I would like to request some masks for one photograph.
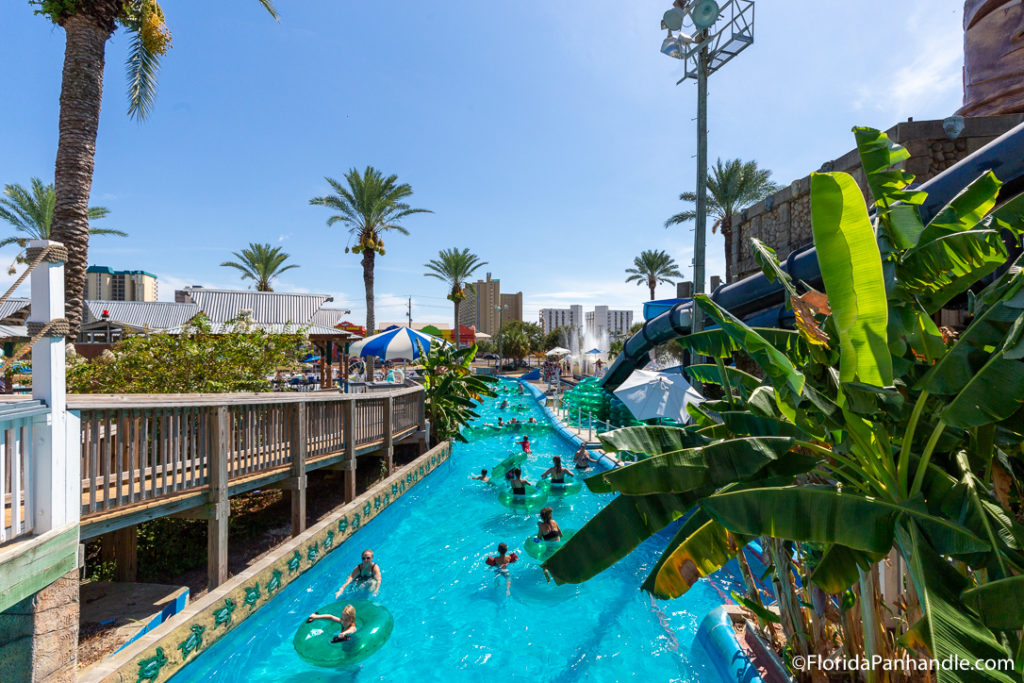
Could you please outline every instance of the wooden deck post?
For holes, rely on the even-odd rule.
[[[209,499],[211,513],[208,523],[208,589],[213,589],[228,579],[228,526],[230,510],[228,478],[228,463],[230,447],[230,414],[227,406],[217,406],[210,415],[212,421],[211,442],[208,453]]]
[[[101,559],[105,562],[115,561],[114,580],[121,582],[135,582],[137,578],[137,526],[133,525],[110,532],[104,535],[101,540]]]
[[[384,421],[382,456],[386,459],[388,476],[392,474],[394,470],[393,447],[394,419],[393,421],[394,407],[394,397],[390,395],[386,397],[383,408],[383,423]]]
[[[355,405],[354,400],[350,399],[343,402],[345,462],[347,466],[344,476],[344,502],[351,502],[356,496],[356,478],[357,470],[355,448]]]
[[[290,434],[291,480],[289,484],[291,503],[291,518],[292,536],[296,537],[306,529],[306,487],[307,483],[306,468],[307,446],[306,413],[306,403],[296,403],[290,412]]]

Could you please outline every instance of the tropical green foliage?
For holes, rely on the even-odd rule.
[[[428,261],[424,266],[430,271],[424,275],[442,280],[449,285],[449,292],[446,298],[454,303],[454,317],[453,328],[458,334],[459,326],[459,305],[466,297],[466,291],[473,292],[468,280],[477,269],[488,263],[479,260],[478,256],[474,254],[467,248],[459,249],[442,249],[439,253],[438,258]]]
[[[271,391],[269,379],[277,369],[298,367],[298,352],[305,339],[300,330],[286,334],[270,334],[252,327],[251,322],[241,319],[228,323],[226,328],[212,335],[210,323],[200,314],[178,335],[159,333],[126,337],[111,350],[90,362],[76,356],[69,364],[67,375],[68,391],[74,393],[205,393]]]
[[[567,348],[571,347],[572,343],[571,336],[575,333],[574,328],[567,326],[561,326],[553,329],[544,336],[540,351],[548,351],[557,347]]]
[[[694,410],[695,426],[684,429],[639,427],[600,435],[606,449],[647,453],[649,459],[587,479],[592,491],[619,491],[621,500],[656,500],[664,510],[637,528],[633,502],[624,509],[600,514],[544,564],[558,580],[580,581],[608,567],[630,548],[601,550],[600,541],[621,517],[631,547],[680,516],[690,514],[643,585],[660,598],[679,596],[700,577],[711,574],[758,536],[771,558],[771,582],[780,606],[780,621],[793,652],[829,655],[838,646],[846,656],[896,657],[902,648],[916,657],[982,659],[1016,657],[1020,669],[1020,612],[993,597],[1016,595],[1024,565],[1024,528],[1018,523],[1022,510],[1007,493],[1024,453],[1024,276],[1017,264],[986,285],[980,281],[1008,259],[1008,248],[993,233],[1019,240],[1024,228],[1020,197],[997,206],[1000,183],[991,173],[982,174],[925,225],[916,208],[925,196],[909,187],[913,176],[897,167],[909,154],[876,129],[854,130],[875,203],[874,227],[854,181],[843,173],[812,174],[811,214],[826,294],[791,281],[768,247],[754,240],[753,249],[767,276],[783,283],[796,319],[796,331],[765,331],[749,327],[702,295],[695,300],[718,327],[680,340],[680,344],[717,361],[693,370],[699,380],[721,385],[724,397]],[[894,553],[902,558],[910,576],[904,597],[881,608],[878,561]],[[968,290],[972,320],[960,334],[937,329],[931,315]],[[935,680],[1013,680],[1005,672],[937,671]],[[726,365],[740,355],[759,365],[763,380]],[[848,607],[842,612],[807,608],[831,600]],[[746,572],[747,600],[758,596]],[[888,627],[882,609],[896,616]]]
[[[51,228],[56,197],[56,193],[52,184],[45,184],[38,178],[32,177],[29,190],[19,184],[5,184],[3,197],[0,201],[0,219],[12,226],[19,234],[0,240],[0,247],[16,244],[23,249],[30,240],[51,240]],[[115,229],[99,227],[90,227],[89,235],[113,235],[126,237],[127,233]],[[89,207],[88,216],[90,221],[99,220],[109,215],[110,211],[104,207]]]
[[[339,222],[348,227],[350,239],[354,238],[356,244],[347,246],[344,251],[362,255],[362,263],[367,312],[366,327],[367,331],[375,329],[374,288],[374,267],[376,255],[385,255],[384,238],[386,232],[393,231],[406,236],[409,231],[399,224],[402,219],[417,213],[431,213],[428,209],[413,208],[404,201],[414,193],[409,184],[398,183],[397,175],[384,176],[382,172],[368,165],[362,173],[353,167],[344,175],[345,185],[330,177],[324,178],[332,188],[333,194],[312,198],[309,204],[327,207],[335,212],[327,220],[327,225],[331,226]]]
[[[235,268],[241,272],[241,279],[254,280],[256,291],[267,292],[272,292],[271,281],[288,270],[300,267],[295,264],[284,265],[285,261],[289,258],[289,254],[283,252],[281,247],[273,247],[267,243],[250,243],[248,247],[232,254],[236,260],[223,262],[220,266]]]
[[[633,266],[626,269],[627,277],[626,282],[636,282],[638,286],[648,285],[651,300],[655,300],[655,289],[658,284],[675,284],[670,278],[682,278],[683,276],[673,258],[666,252],[662,250],[643,250],[640,255],[634,258]]]
[[[725,243],[725,254],[727,263],[733,262],[733,226],[736,213],[782,188],[771,180],[771,171],[759,168],[756,161],[743,162],[739,159],[734,159],[724,162],[719,158],[710,172],[707,181],[707,214],[715,219],[712,228],[712,233],[721,228]],[[683,224],[696,219],[696,213],[693,209],[674,214],[666,221],[665,227]],[[695,192],[685,192],[680,195],[680,200],[693,203],[698,199]]]
[[[517,361],[521,361],[530,355],[544,350],[545,338],[542,328],[539,324],[513,320],[503,323],[496,341],[500,347],[503,356]]]
[[[478,416],[474,411],[478,400],[482,397],[492,397],[497,396],[490,387],[497,379],[472,373],[471,364],[477,352],[476,344],[459,350],[450,344],[432,344],[429,352],[423,352],[421,346],[421,372],[426,393],[426,411],[431,427],[431,442],[435,444],[450,439],[462,442],[467,441],[461,433],[463,427]]]

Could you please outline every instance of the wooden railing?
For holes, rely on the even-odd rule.
[[[25,401],[0,407],[0,495],[3,501],[3,516],[0,522],[0,544],[33,532],[33,482],[32,475],[34,430],[45,423],[50,410],[39,401]]]
[[[82,522],[107,511],[208,489],[222,467],[226,471],[228,487],[279,472],[303,477],[305,470],[330,462],[353,462],[356,454],[390,446],[394,440],[416,431],[423,423],[423,388],[411,387],[385,392],[354,395],[329,392],[228,395],[69,395],[69,408],[81,412]],[[293,453],[298,451],[301,462],[294,462]]]

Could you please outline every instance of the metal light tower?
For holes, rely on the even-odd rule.
[[[707,78],[754,42],[754,0],[728,0],[720,6],[715,0],[675,0],[672,7],[663,15],[662,28],[668,30],[668,35],[663,42],[660,52],[684,62],[684,75],[677,85],[688,79],[696,80],[698,88],[697,119],[697,171],[694,252],[694,293],[704,293],[705,283],[707,202]],[[692,333],[702,330],[703,318],[695,307],[692,323]],[[682,29],[686,22],[693,24],[693,34],[684,33]]]

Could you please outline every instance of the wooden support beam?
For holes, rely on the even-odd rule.
[[[306,490],[307,482],[306,469],[307,445],[306,414],[304,402],[293,405],[289,415],[290,423],[290,433],[291,477],[290,481],[291,517],[292,536],[296,537],[306,529]]]
[[[393,425],[394,403],[393,397],[389,396],[385,399],[383,408],[384,434],[384,442],[382,450],[382,456],[386,459],[387,465],[387,472],[389,476],[394,473],[393,446]]]
[[[101,558],[103,562],[115,562],[114,578],[117,582],[136,582],[138,565],[137,560],[137,526],[129,526],[104,535],[101,540]]]
[[[356,460],[355,437],[355,402],[351,399],[344,402],[343,407],[344,429],[344,442],[345,460],[348,466],[344,476],[344,502],[348,503],[356,498]]]
[[[228,459],[230,451],[230,414],[227,406],[217,406],[208,415],[212,423],[210,431],[211,441],[208,452],[209,466],[209,502],[213,508],[208,523],[208,589],[213,589],[226,581],[228,577],[228,527],[230,508],[228,493]]]

